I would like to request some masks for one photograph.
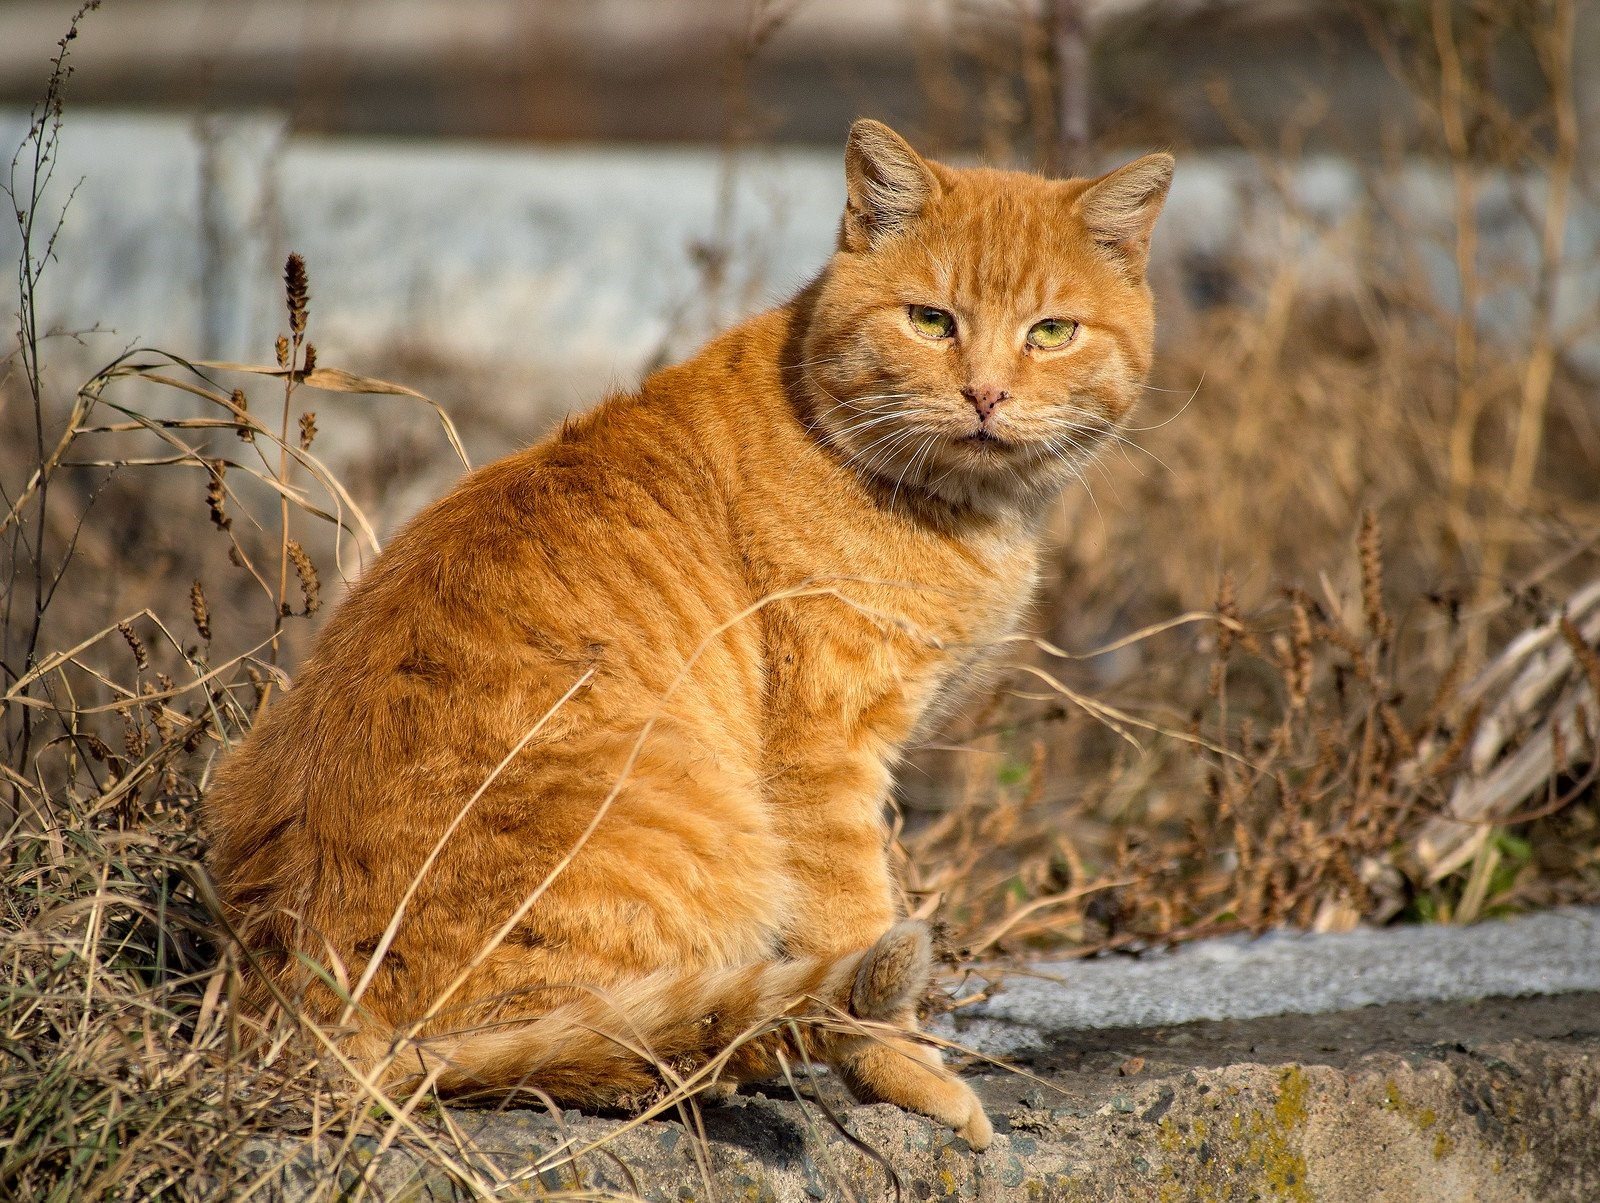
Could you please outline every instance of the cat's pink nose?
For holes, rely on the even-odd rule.
[[[994,385],[973,385],[964,387],[961,391],[973,406],[981,422],[986,422],[997,407],[1010,398],[1010,393]]]

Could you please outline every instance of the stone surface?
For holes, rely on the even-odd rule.
[[[1288,1200],[1521,1203],[1600,1199],[1600,991],[1566,987],[1593,969],[1598,912],[1574,910],[1466,929],[1399,929],[1350,937],[1280,937],[1252,946],[1216,942],[1146,962],[1128,958],[1067,966],[1068,984],[1014,985],[989,1006],[987,1022],[1032,1032],[1003,1067],[976,1057],[968,1070],[997,1124],[995,1146],[981,1155],[937,1125],[887,1106],[853,1106],[825,1073],[800,1079],[798,1093],[775,1085],[639,1125],[614,1117],[452,1109],[439,1147],[471,1163],[499,1198],[561,1192],[654,1200],[907,1200]],[[381,1199],[448,1199],[476,1197],[432,1157],[401,1140],[370,1167],[368,1181]],[[245,1165],[261,1181],[257,1197],[304,1200],[319,1177],[316,1151],[257,1141],[246,1150]],[[1297,1014],[1261,1016],[1259,991],[1230,992],[1225,981],[1275,958],[1306,980],[1283,998]],[[1114,1012],[1085,1010],[1074,990],[1113,992],[1117,977],[1128,983],[1129,1014],[1148,1015],[1165,994],[1192,999],[1137,1027],[1110,1026]],[[1345,1010],[1347,980],[1397,977],[1403,1000]],[[1257,1016],[1183,1021],[1206,999],[1220,1000]],[[1411,997],[1427,979],[1443,1000]]]
[[[1279,931],[1255,940],[1241,937],[1204,941],[1164,953],[1030,966],[1029,974],[1008,979],[1005,990],[951,1032],[965,1044],[987,1053],[1007,1053],[1045,1041],[1051,1034],[1096,1028],[1182,1023],[1194,1020],[1319,1013],[1406,1001],[1451,1001],[1600,989],[1600,908],[1565,908],[1466,927],[1431,925],[1320,935]]]

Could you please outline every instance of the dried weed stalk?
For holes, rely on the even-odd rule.
[[[0,404],[7,448],[17,418],[26,420],[31,463],[0,463],[0,542],[6,561],[0,688],[0,975],[0,1197],[35,1200],[211,1198],[257,1191],[277,1167],[256,1168],[239,1154],[244,1141],[267,1134],[288,1152],[333,1127],[357,1141],[382,1139],[390,1115],[371,1094],[327,1078],[318,1053],[278,1039],[247,1059],[231,1002],[239,966],[217,918],[195,828],[198,803],[217,752],[238,739],[281,676],[274,659],[289,617],[318,611],[324,574],[293,521],[334,531],[334,569],[345,543],[375,548],[371,525],[312,447],[316,419],[298,411],[298,389],[409,395],[410,390],[318,366],[306,336],[309,292],[304,264],[293,257],[285,276],[289,331],[280,368],[196,363],[152,349],[121,354],[63,404],[50,393],[34,300],[61,222],[46,207],[77,20],[60,45],[46,99],[12,165],[8,185],[22,237],[20,346],[6,361],[10,390]],[[207,589],[200,579],[170,597],[172,617],[147,607],[85,623],[81,597],[97,571],[121,572],[98,528],[113,518],[94,502],[116,477],[147,472],[204,474],[192,512],[150,515],[153,524],[226,542],[235,574],[269,604],[250,606],[248,588]],[[244,390],[218,381],[237,371],[280,377],[285,391],[278,430],[253,415]],[[358,1146],[319,1188],[327,1198],[369,1194]],[[499,1176],[442,1147],[432,1151],[479,1198]],[[299,605],[288,603],[288,567],[299,582]],[[200,407],[197,413],[159,403],[162,395]]]

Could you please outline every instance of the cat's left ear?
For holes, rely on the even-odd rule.
[[[940,184],[926,161],[899,135],[883,123],[861,118],[851,126],[845,156],[847,202],[841,225],[840,248],[849,251],[865,251],[885,237],[906,227],[940,190]]]
[[[1091,182],[1079,195],[1075,203],[1075,210],[1089,234],[1096,242],[1115,252],[1136,272],[1142,273],[1146,266],[1151,235],[1169,189],[1174,169],[1174,157],[1165,153],[1153,153],[1142,157]]]

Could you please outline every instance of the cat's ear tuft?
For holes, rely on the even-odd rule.
[[[1078,196],[1075,208],[1091,237],[1098,243],[1115,252],[1137,271],[1144,271],[1152,230],[1164,203],[1173,176],[1174,158],[1167,153],[1153,153],[1142,157],[1091,182]]]
[[[932,170],[916,151],[888,126],[871,119],[859,119],[851,127],[845,153],[847,202],[841,228],[840,245],[844,250],[863,251],[910,223],[941,188]]]

